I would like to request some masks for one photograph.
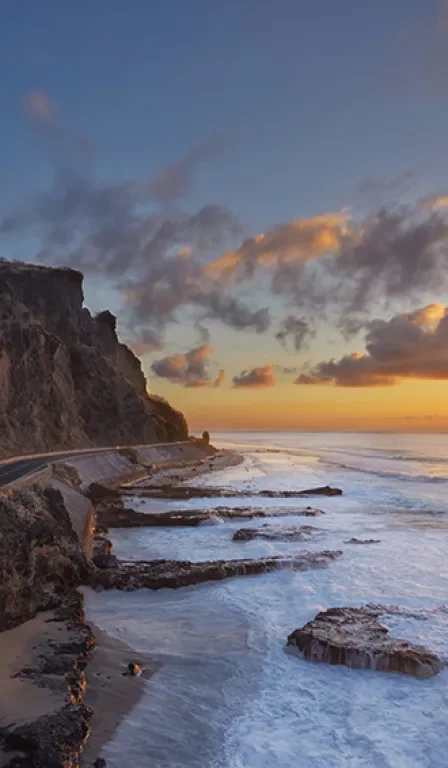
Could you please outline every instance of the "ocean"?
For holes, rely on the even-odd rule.
[[[305,550],[342,549],[343,557],[324,570],[302,572],[282,571],[175,590],[86,593],[86,617],[139,652],[152,655],[159,665],[137,706],[123,721],[102,753],[112,768],[298,768],[446,768],[448,729],[448,671],[424,681],[397,674],[358,670],[307,661],[285,652],[286,637],[325,608],[373,603],[411,608],[414,616],[389,616],[386,623],[393,635],[425,645],[448,661],[448,435],[238,432],[212,435],[214,445],[243,451],[246,461],[236,467],[203,477],[194,482],[250,490],[268,489],[291,490],[328,484],[343,489],[343,496],[311,500],[327,514],[308,520],[292,515],[262,521],[299,526],[309,522],[321,529],[319,537],[309,542],[232,541],[232,533],[242,526],[241,520],[191,528],[159,528],[113,531],[114,552],[125,559],[170,559],[203,560],[260,556]],[[210,507],[222,504],[222,498],[181,502],[146,500],[137,508],[142,511]],[[244,505],[296,508],[297,499],[245,498]],[[379,544],[360,546],[344,543],[352,537],[381,540]],[[241,505],[241,498],[225,500],[226,505]],[[244,521],[244,527],[261,525],[259,520]]]

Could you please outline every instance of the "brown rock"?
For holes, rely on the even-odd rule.
[[[194,527],[207,522],[229,519],[248,519],[269,517],[273,515],[278,516],[297,515],[309,517],[324,514],[322,510],[310,507],[292,508],[280,508],[273,510],[251,507],[219,507],[201,510],[192,510],[188,509],[171,511],[164,513],[144,513],[130,508],[110,507],[105,505],[96,509],[97,527],[102,530],[109,528],[147,527]]]
[[[312,526],[305,525],[303,526],[280,526],[265,524],[263,526],[251,528],[242,528],[235,532],[232,538],[235,541],[250,541],[255,539],[259,539],[271,541],[308,541],[318,529]]]
[[[301,571],[324,568],[333,560],[341,556],[343,552],[333,551],[323,551],[319,552],[304,552],[289,556],[277,556],[255,559],[244,559],[198,562],[161,560],[151,561],[122,562],[118,568],[92,573],[92,586],[130,590],[144,588],[155,589],[166,588],[177,588],[210,581],[217,581],[239,576],[246,576],[286,569]]]
[[[79,768],[79,758],[80,752],[89,734],[89,721],[93,714],[92,709],[83,704],[69,705],[55,712],[41,717],[27,724],[14,728],[0,730],[0,735],[7,750],[15,750],[25,753],[23,757],[14,758],[14,768]]]
[[[185,485],[175,486],[166,484],[156,485],[144,485],[140,484],[136,486],[122,486],[121,491],[123,495],[132,496],[143,496],[175,500],[181,499],[200,498],[237,497],[296,498],[314,496],[337,496],[342,494],[342,490],[328,486],[318,487],[313,489],[285,491],[267,490],[256,491],[248,490],[237,490],[229,488],[194,487]]]
[[[117,338],[115,317],[107,311],[93,317],[83,305],[82,274],[76,270],[45,267],[0,260],[0,457],[94,446],[145,444],[153,442],[187,439],[188,431],[184,417],[160,399],[147,394],[145,379],[139,359]]]
[[[442,665],[436,654],[423,647],[417,646],[407,641],[396,639],[390,636],[387,628],[380,623],[380,616],[388,611],[368,606],[361,608],[335,608],[320,613],[303,627],[294,631],[288,638],[287,644],[298,649],[306,659],[334,664],[343,664],[350,667],[364,669],[374,669],[380,671],[398,672],[422,678],[428,678],[438,673]]]
[[[58,606],[69,591],[81,583],[87,582],[88,574],[87,563],[78,538],[74,531],[61,494],[58,490],[49,487],[44,491],[36,488],[29,490],[20,490],[11,495],[0,495],[0,631],[11,628],[34,616],[36,612]]]

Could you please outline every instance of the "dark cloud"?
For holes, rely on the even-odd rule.
[[[160,378],[165,378],[184,387],[202,387],[210,384],[210,377],[207,368],[208,359],[213,352],[211,345],[202,345],[184,353],[174,354],[154,362],[151,367],[152,372]]]
[[[366,218],[358,228],[354,228],[345,238],[340,250],[327,265],[329,273],[337,280],[344,280],[339,292],[347,299],[350,310],[358,313],[382,299],[396,299],[421,295],[423,291],[438,288],[446,282],[446,271],[448,264],[448,224],[446,218],[438,212],[423,214],[408,207],[395,210],[381,210],[375,215]]]
[[[267,366],[255,367],[250,370],[245,370],[238,376],[233,377],[233,388],[265,388],[275,386],[277,382],[274,377],[275,365],[265,365]]]
[[[291,340],[293,346],[296,351],[302,350],[308,340],[314,333],[314,332],[305,318],[298,318],[292,315],[288,315],[282,322],[279,331],[275,334],[275,338],[286,348],[288,340]]]
[[[404,379],[448,379],[448,314],[446,308],[438,304],[430,304],[413,312],[396,315],[390,321],[376,320],[369,323],[365,343],[366,353],[347,355],[340,359],[321,362],[311,370],[299,376],[295,383],[302,384],[333,384],[337,386],[350,387],[390,386],[398,383]]]

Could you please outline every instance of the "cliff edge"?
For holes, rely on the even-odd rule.
[[[119,342],[116,332],[116,319],[108,310],[94,317],[83,305],[83,274],[72,269],[50,268],[0,260],[0,457],[84,447],[140,444],[187,439],[188,429],[184,417],[165,402],[148,394],[140,362],[126,345]]]

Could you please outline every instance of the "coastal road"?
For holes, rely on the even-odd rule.
[[[92,455],[116,451],[126,446],[113,446],[113,447],[86,449],[34,455],[9,459],[0,463],[0,487],[17,480],[21,477],[29,473],[42,469],[48,464],[58,460],[65,459],[82,455]],[[159,448],[165,445],[173,445],[177,443],[156,443],[143,446],[132,446],[133,448],[158,446]]]
[[[64,459],[82,454],[84,455],[95,454],[116,450],[116,448],[106,448],[104,449],[91,449],[76,451],[46,454],[11,459],[0,463],[0,487],[12,482],[29,473],[36,471],[57,460]]]

